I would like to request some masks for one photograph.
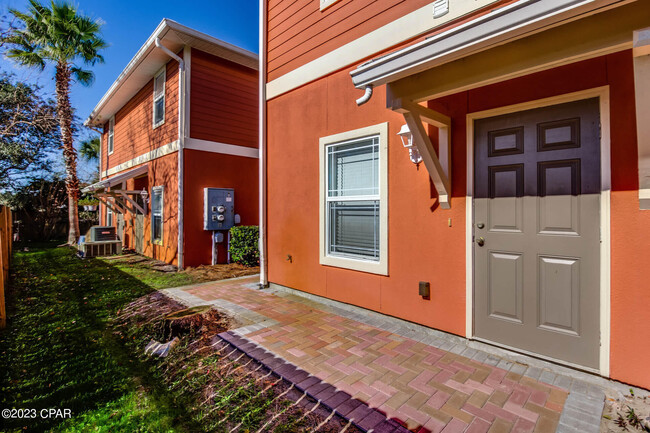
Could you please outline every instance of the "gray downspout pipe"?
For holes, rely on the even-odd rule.
[[[178,123],[178,140],[179,144],[178,155],[178,205],[177,214],[178,222],[177,255],[178,269],[183,269],[184,265],[183,261],[184,255],[183,243],[184,241],[183,209],[184,183],[184,157],[183,153],[184,145],[185,117],[184,102],[185,104],[185,63],[182,58],[170,50],[161,43],[160,38],[155,38],[155,45],[164,52],[179,63],[179,80]]]

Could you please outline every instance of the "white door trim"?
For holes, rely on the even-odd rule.
[[[467,186],[466,209],[466,337],[474,340],[473,324],[474,292],[473,226],[474,138],[474,121],[479,119],[574,101],[598,97],[600,102],[601,142],[601,188],[600,221],[601,237],[600,260],[600,355],[599,368],[596,372],[605,377],[609,377],[610,345],[610,270],[611,264],[610,219],[611,168],[610,145],[610,120],[609,85],[572,93],[472,113],[468,113],[466,117],[467,147]],[[568,365],[575,366],[561,360],[550,359],[555,362]]]

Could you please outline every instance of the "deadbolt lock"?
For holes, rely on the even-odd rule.
[[[485,243],[485,239],[483,237],[479,237],[477,240],[477,242],[478,246],[482,247]]]
[[[482,229],[485,227],[484,223],[480,222],[478,223],[477,224],[477,228]]]

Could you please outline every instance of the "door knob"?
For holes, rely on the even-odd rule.
[[[483,237],[479,237],[477,240],[477,242],[478,246],[482,247],[485,243],[485,239]]]

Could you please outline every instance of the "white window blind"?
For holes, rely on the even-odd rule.
[[[114,118],[109,119],[108,138],[108,154],[112,154],[114,150],[114,130],[115,122]]]
[[[162,243],[163,235],[163,214],[164,192],[164,187],[160,186],[161,187],[154,187],[152,191],[151,204],[152,232],[152,240],[156,243]]]
[[[373,136],[327,146],[327,196],[327,250],[330,255],[344,256],[375,261],[379,261],[380,249],[379,141],[379,136]]]
[[[154,128],[164,123],[165,115],[165,82],[166,74],[163,68],[163,71],[154,78],[154,87],[153,108]]]

